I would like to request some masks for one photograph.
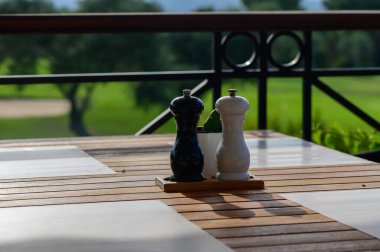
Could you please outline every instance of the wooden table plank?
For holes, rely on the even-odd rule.
[[[312,223],[327,222],[332,220],[319,214],[310,214],[308,215],[275,216],[267,217],[249,218],[245,219],[237,218],[232,218],[215,220],[211,221],[208,220],[192,221],[203,229],[216,228],[242,227],[247,226],[255,226],[278,225],[284,224],[305,223]]]
[[[380,240],[358,240],[340,241],[309,243],[288,244],[272,246],[273,245],[267,246],[257,247],[235,248],[236,252],[246,252],[250,251],[261,252],[302,252],[335,251],[345,251],[349,252],[356,251],[366,251],[364,250],[372,251],[376,251],[380,250]]]
[[[305,208],[296,206],[297,207],[281,207],[275,208],[255,209],[246,208],[229,210],[209,211],[203,211],[199,212],[197,211],[182,213],[183,216],[192,221],[203,220],[213,220],[235,218],[251,218],[275,216],[286,216],[291,215],[293,216],[298,215],[315,214],[316,212]]]
[[[222,228],[212,229],[207,229],[207,231],[215,237],[220,238],[247,237],[260,237],[270,235],[278,235],[287,234],[285,235],[294,234],[312,234],[322,232],[343,231],[354,230],[353,228],[337,222],[333,221],[329,222],[316,223],[296,224],[289,224],[261,226],[229,228],[229,229]]]
[[[320,243],[336,241],[341,241],[368,240],[374,240],[371,236],[367,235],[355,230],[350,230],[346,231],[336,231],[326,232],[295,234],[269,235],[257,237],[248,237],[228,238],[224,238],[220,240],[232,248],[256,247],[282,245],[302,243]]]
[[[164,193],[154,185],[154,178],[159,175],[167,175],[171,174],[169,156],[170,147],[169,142],[174,140],[174,135],[154,135],[141,137],[125,136],[54,139],[39,139],[0,141],[1,147],[18,147],[76,145],[117,172],[115,175],[104,175],[0,180],[0,207],[10,207],[118,201],[151,200],[158,199],[170,206],[182,215],[238,251],[337,251],[380,250],[380,241],[349,227],[305,208],[291,201],[282,198],[277,194],[288,192],[300,192],[380,188],[380,165],[374,163],[319,166],[272,168],[268,169],[252,168],[250,172],[265,180],[266,184],[265,190],[245,190],[214,192],[210,191],[181,193]],[[280,138],[285,136],[272,131],[245,132],[247,138]]]

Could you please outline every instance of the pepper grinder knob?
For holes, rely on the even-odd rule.
[[[235,97],[237,92],[237,90],[235,89],[229,89],[228,91],[230,95],[230,96]]]
[[[191,94],[191,90],[189,89],[185,89],[184,88],[183,93],[184,98],[190,98]]]

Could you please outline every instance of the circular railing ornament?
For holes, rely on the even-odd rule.
[[[282,70],[289,70],[295,67],[296,66],[303,60],[304,56],[304,44],[297,34],[293,32],[278,32],[270,35],[267,40],[267,44],[269,49],[268,54],[268,58],[271,64],[272,64]],[[293,59],[286,63],[281,63],[276,60],[273,55],[272,48],[277,39],[284,36],[288,37],[294,40],[298,48],[298,51],[296,55]]]
[[[225,63],[230,67],[235,70],[244,70],[248,68],[254,64],[258,56],[258,52],[259,44],[257,40],[251,33],[245,32],[235,32],[229,34],[223,38],[222,43],[222,56]],[[249,58],[243,62],[242,63],[238,63],[232,62],[230,58],[227,55],[227,48],[230,42],[238,37],[242,37],[248,39],[251,43],[253,47],[252,52]]]

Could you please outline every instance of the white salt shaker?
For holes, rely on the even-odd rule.
[[[236,96],[236,89],[230,89],[229,91],[230,95],[218,99],[215,105],[217,110],[220,114],[223,128],[223,135],[216,154],[217,160],[217,166],[218,172],[216,176],[216,180],[249,180],[250,176],[248,173],[250,162],[250,154],[243,135],[243,126],[245,118],[245,114],[249,108],[249,102],[244,97]]]

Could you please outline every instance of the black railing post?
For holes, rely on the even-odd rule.
[[[303,139],[308,141],[312,141],[312,35],[311,31],[304,31],[304,65],[303,88],[302,105],[303,111],[302,110],[303,129]]]
[[[222,72],[222,42],[222,36],[221,32],[214,32],[213,51],[213,66],[214,74],[212,80],[213,100],[212,108],[213,107],[214,109],[217,99],[221,97]]]
[[[268,67],[267,62],[268,56],[267,37],[267,33],[265,32],[260,32],[260,46],[259,50],[260,56],[260,76],[258,80],[258,129],[267,129],[267,89]]]

